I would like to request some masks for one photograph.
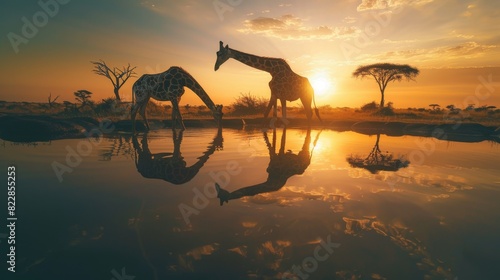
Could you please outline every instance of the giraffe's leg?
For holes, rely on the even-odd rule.
[[[273,112],[273,118],[276,119],[277,117],[277,98],[275,98],[273,104],[274,107]]]
[[[282,110],[282,122],[285,127],[289,123],[286,117],[286,99],[282,98],[281,100],[280,98]]]
[[[182,131],[186,129],[186,128],[183,122],[182,116],[179,110],[178,114],[178,118],[180,122],[181,128]]]
[[[147,130],[150,130],[150,128],[147,118],[146,114],[147,102],[145,102],[141,104],[140,107],[139,111],[141,115],[144,120],[146,127]]]
[[[277,104],[277,98],[273,95],[272,94],[268,105],[265,112],[264,113],[264,126],[267,127],[275,127],[275,123],[277,115],[277,110],[276,112]],[[273,119],[268,123],[267,124],[267,120],[269,113],[274,106],[273,117]]]
[[[276,98],[273,96],[271,96],[269,103],[264,113],[264,118],[267,118],[271,109],[276,103]]]
[[[136,103],[132,105],[131,114],[132,130],[133,133],[135,133],[136,128],[135,124],[137,111],[138,111],[139,105],[140,104]]]
[[[176,120],[177,116],[176,111],[174,106],[174,102],[170,102],[172,103],[172,111],[171,116],[172,126],[172,130],[176,131],[175,130]]]
[[[172,100],[173,112],[172,111],[173,116],[175,113],[175,120],[173,123],[173,129],[175,129],[175,127],[177,120],[180,122],[181,130],[185,130],[186,129],[183,122],[182,117],[182,116],[179,109],[178,102],[177,100]]]
[[[175,107],[178,104],[173,101],[172,102],[172,130],[176,131],[175,130],[175,125],[177,122],[177,113]],[[176,105],[173,104],[175,103]]]

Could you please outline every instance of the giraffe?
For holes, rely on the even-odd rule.
[[[146,116],[146,106],[150,98],[162,101],[170,101],[172,104],[172,114],[173,130],[177,122],[179,122],[182,130],[186,130],[179,109],[179,103],[185,87],[190,89],[199,96],[206,106],[210,109],[217,124],[220,125],[222,117],[222,105],[215,105],[208,95],[198,82],[186,71],[180,67],[172,66],[167,71],[156,74],[144,74],[134,83],[132,90],[136,100],[131,109],[131,116],[134,132],[135,130],[135,118],[138,111],[139,111],[145,122],[147,130],[149,130],[149,125]]]
[[[209,158],[216,150],[222,149],[223,138],[222,137],[222,127],[219,126],[217,133],[210,145],[200,158],[199,157],[197,162],[190,166],[186,166],[186,162],[182,156],[180,148],[183,136],[182,129],[178,135],[176,130],[173,130],[173,135],[174,149],[172,153],[151,153],[148,144],[147,133],[144,134],[140,145],[135,133],[133,136],[133,144],[136,154],[136,158],[135,162],[137,169],[142,176],[146,178],[161,179],[176,185],[180,185],[188,182],[193,179]]]
[[[295,175],[303,174],[304,172],[310,164],[312,156],[312,151],[309,150],[311,139],[311,131],[309,127],[301,150],[298,154],[294,154],[289,150],[285,153],[286,133],[286,127],[284,127],[280,145],[280,149],[278,153],[276,153],[276,128],[273,128],[273,137],[272,144],[270,143],[266,132],[263,133],[265,141],[269,151],[270,161],[266,170],[268,174],[268,178],[265,182],[250,186],[241,188],[230,193],[226,190],[221,188],[219,184],[215,183],[215,186],[220,202],[221,207],[225,201],[227,203],[231,200],[247,196],[253,196],[258,194],[277,191],[283,187],[289,178]],[[319,139],[319,132],[314,142],[314,146]]]
[[[314,102],[316,116],[321,120],[319,116],[319,112],[315,104],[314,97],[314,91],[308,79],[295,73],[284,59],[278,58],[263,57],[250,54],[235,50],[226,45],[225,48],[222,41],[220,41],[219,51],[217,51],[217,58],[214,69],[216,72],[220,66],[230,58],[232,58],[251,67],[270,73],[272,78],[269,84],[271,91],[271,98],[264,114],[266,120],[270,111],[274,106],[273,117],[277,118],[277,100],[280,100],[282,108],[282,116],[284,124],[286,124],[286,101],[294,101],[300,98],[305,110],[309,126],[311,121],[312,113],[311,102]]]

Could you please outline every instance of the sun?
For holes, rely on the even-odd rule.
[[[325,96],[331,94],[333,89],[332,82],[327,72],[318,72],[309,78],[311,84],[314,89],[315,95],[320,96]]]

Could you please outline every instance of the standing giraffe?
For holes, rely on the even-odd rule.
[[[314,101],[314,91],[308,79],[293,72],[288,64],[284,59],[276,58],[263,57],[245,53],[229,48],[227,44],[224,48],[222,40],[220,43],[220,48],[217,53],[217,58],[214,69],[216,72],[220,66],[230,58],[232,58],[251,67],[270,73],[272,78],[269,84],[271,91],[271,97],[267,108],[264,114],[264,118],[267,118],[272,107],[274,107],[273,116],[275,119],[277,115],[277,99],[280,100],[282,108],[282,116],[286,124],[286,101],[294,101],[300,98],[304,107],[309,125],[312,115],[311,102]],[[314,103],[316,116],[320,119],[318,110]]]
[[[146,74],[141,76],[133,85],[132,90],[136,100],[132,107],[131,113],[131,117],[133,125],[133,129],[135,132],[135,118],[138,110],[145,121],[147,130],[149,126],[146,116],[146,106],[150,98],[162,101],[170,101],[172,104],[172,120],[174,129],[178,120],[183,131],[185,128],[179,108],[179,103],[184,92],[184,87],[187,87],[199,96],[206,106],[210,109],[217,124],[220,125],[222,117],[222,105],[215,105],[208,95],[198,82],[187,72],[183,69],[176,66],[172,66],[166,72],[155,74]]]

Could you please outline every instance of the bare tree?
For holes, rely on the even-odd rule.
[[[378,84],[381,94],[380,108],[384,108],[384,96],[385,90],[389,82],[394,81],[400,81],[404,78],[409,81],[414,79],[419,73],[419,69],[407,65],[403,65],[387,63],[379,63],[375,64],[360,66],[354,71],[352,75],[356,78],[360,77],[361,79],[368,76],[372,76]]]
[[[51,97],[51,92],[48,97],[48,100],[49,108],[52,108],[55,102],[59,97],[60,96],[58,96],[53,99]]]
[[[120,101],[119,90],[128,79],[136,74],[133,70],[137,67],[131,67],[129,63],[127,67],[120,69],[116,67],[111,68],[106,65],[106,63],[102,60],[97,61],[99,62],[93,61],[90,63],[94,64],[94,68],[93,72],[97,74],[108,78],[112,83],[114,88],[114,92],[116,100]]]

